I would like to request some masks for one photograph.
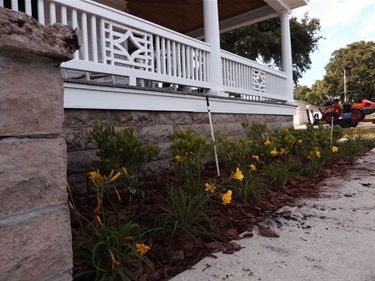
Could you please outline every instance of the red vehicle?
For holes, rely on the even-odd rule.
[[[344,128],[355,127],[357,126],[359,122],[364,121],[365,116],[375,112],[375,103],[369,100],[364,99],[359,102],[351,103],[344,103],[342,109],[338,99],[334,99],[334,104],[328,107],[323,108],[319,108],[320,113],[321,111],[322,116],[319,120],[317,113],[314,117],[313,124],[315,125],[319,123],[320,121],[324,121],[330,125],[333,119],[333,124],[338,125]],[[371,120],[367,121],[375,122]]]

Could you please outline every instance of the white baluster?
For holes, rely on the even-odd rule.
[[[181,72],[182,74],[181,69],[181,44],[179,43],[177,43],[177,53],[176,57],[177,61],[177,76],[180,77],[181,77]]]
[[[41,24],[45,24],[45,17],[44,4],[44,0],[38,0],[38,20]]]
[[[74,29],[78,27],[78,19],[77,10],[73,9],[72,12],[72,28]],[[74,54],[74,59],[80,60],[79,59],[79,50],[77,50]]]
[[[182,52],[181,56],[182,64],[182,76],[183,78],[187,78],[186,63],[186,46],[184,45],[182,45]]]
[[[81,20],[82,42],[83,52],[83,60],[88,61],[89,61],[89,50],[88,46],[89,46],[88,40],[88,36],[87,19],[87,15],[86,13],[82,13]]]
[[[173,76],[177,76],[177,65],[176,60],[177,62],[176,49],[176,44],[173,40],[172,45],[172,52],[171,56],[172,64],[173,68],[172,66],[172,71],[171,75]]]
[[[97,37],[97,33],[96,18],[95,16],[91,16],[91,37],[92,53],[93,61],[97,63],[98,61],[98,54]]]
[[[50,20],[49,24],[53,24],[56,23],[56,7],[54,2],[51,2],[49,7],[50,19]]]
[[[25,3],[25,13],[31,16],[32,14],[32,10],[31,1],[26,0]]]
[[[18,11],[18,0],[12,0],[11,3],[11,9],[15,11]]]
[[[157,36],[155,38],[156,58],[156,67],[157,73],[161,74],[161,63],[160,61],[161,57],[160,59],[161,54],[160,45],[160,38],[161,37]]]
[[[172,75],[171,70],[172,66],[171,65],[171,46],[170,42],[171,43],[169,39],[167,41],[167,48],[166,46],[167,52],[167,73],[168,75]]]
[[[186,65],[187,73],[187,78],[190,79],[191,79],[192,69],[192,63],[191,48],[192,47],[188,46],[186,48],[186,53],[187,67]]]
[[[165,42],[165,38],[162,38],[161,41],[161,72],[162,74],[166,74],[166,57]]]
[[[195,50],[195,78],[198,82],[199,80],[199,75],[200,69],[199,71],[200,65],[200,50],[196,49]]]
[[[61,11],[61,22],[63,25],[67,25],[68,24],[67,17],[67,8],[64,6],[62,6]]]

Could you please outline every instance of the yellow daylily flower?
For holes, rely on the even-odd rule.
[[[127,241],[133,240],[135,238],[132,236],[126,236],[124,237],[123,238],[123,243],[124,245],[128,242]]]
[[[99,197],[97,197],[97,206],[94,210],[94,214],[98,214],[100,212],[101,208],[101,199],[100,201]]]
[[[276,149],[276,147],[270,152],[272,156],[276,156],[278,153]]]
[[[332,152],[338,152],[339,148],[335,146],[332,146],[331,150],[332,148]]]
[[[236,172],[237,173],[233,174],[232,178],[235,179],[242,181],[242,180],[244,177],[242,173],[238,167],[236,170]]]
[[[104,226],[99,216],[96,216],[97,219],[101,226],[104,228]]]
[[[256,166],[253,164],[249,165],[249,166],[252,171],[256,171]]]
[[[181,162],[183,158],[182,156],[178,155],[176,155],[175,158],[176,162]]]
[[[120,266],[120,264],[115,258],[111,250],[109,250],[111,261],[112,259],[112,269],[114,269],[115,264],[119,266]]]
[[[74,211],[75,209],[74,205],[69,201],[68,200],[68,205],[71,210]]]
[[[300,138],[298,141],[299,144],[302,144],[303,142],[302,138],[301,140]]]
[[[109,178],[111,178],[112,177],[114,173],[114,169],[112,169],[110,173]]]
[[[255,161],[259,161],[259,156],[257,155],[253,155],[252,158],[255,159],[257,160]]]
[[[284,148],[281,148],[280,150],[280,154],[287,154],[288,152],[288,150]]]
[[[128,175],[127,169],[124,167],[122,167],[122,169],[125,175]]]
[[[193,152],[189,152],[191,156],[192,154],[193,158],[192,160],[193,162],[196,161],[197,157]]]
[[[100,174],[99,169],[95,170],[97,171],[88,172],[88,175],[90,179],[95,181],[96,180],[101,181],[99,182],[103,182],[104,181],[102,176]]]
[[[122,200],[122,199],[117,189],[115,187],[114,189],[120,203]]]
[[[228,190],[225,194],[222,195],[222,202],[223,200],[222,204],[225,205],[230,204],[232,199],[232,190]]]
[[[270,143],[271,145],[271,143],[268,138],[268,136],[266,140],[264,143],[265,146],[268,146]]]
[[[113,182],[120,177],[121,173],[122,172],[119,172],[109,180],[108,183]]]
[[[148,246],[142,243],[137,243],[136,246],[138,252],[143,255],[150,250],[152,249]]]
[[[212,184],[206,183],[205,186],[206,186],[205,191],[211,191],[209,192],[214,193],[216,189],[216,187]]]

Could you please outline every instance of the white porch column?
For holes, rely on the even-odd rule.
[[[281,27],[281,36],[282,58],[282,68],[284,72],[288,74],[287,87],[287,95],[286,95],[288,102],[294,103],[293,92],[293,76],[292,59],[291,38],[290,33],[289,16],[291,12],[289,10],[285,10],[278,13],[280,19]]]
[[[222,86],[222,68],[220,54],[220,45],[218,8],[218,4],[217,0],[203,0],[204,18],[204,23],[205,41],[211,45],[211,49],[209,69],[210,73],[210,81],[212,86],[209,93],[222,96],[226,95]]]

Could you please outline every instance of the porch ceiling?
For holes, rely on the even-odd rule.
[[[163,0],[159,1],[151,0],[129,0],[127,5],[133,15],[143,18],[184,34],[203,27],[203,0]],[[254,0],[250,1],[242,0],[219,0],[218,4],[219,12],[219,20],[222,21],[233,17],[262,7],[268,5],[262,0]]]
[[[203,12],[203,0],[125,0],[94,0],[96,1],[126,12],[136,16],[176,31],[180,33],[187,34],[191,33],[192,36],[198,36],[198,29],[202,33],[204,23]],[[219,17],[220,23],[228,22],[229,24],[220,25],[222,30],[228,30],[249,24],[256,21],[257,13],[259,18],[258,21],[276,16],[279,9],[292,9],[301,6],[306,5],[309,0],[218,0]]]

